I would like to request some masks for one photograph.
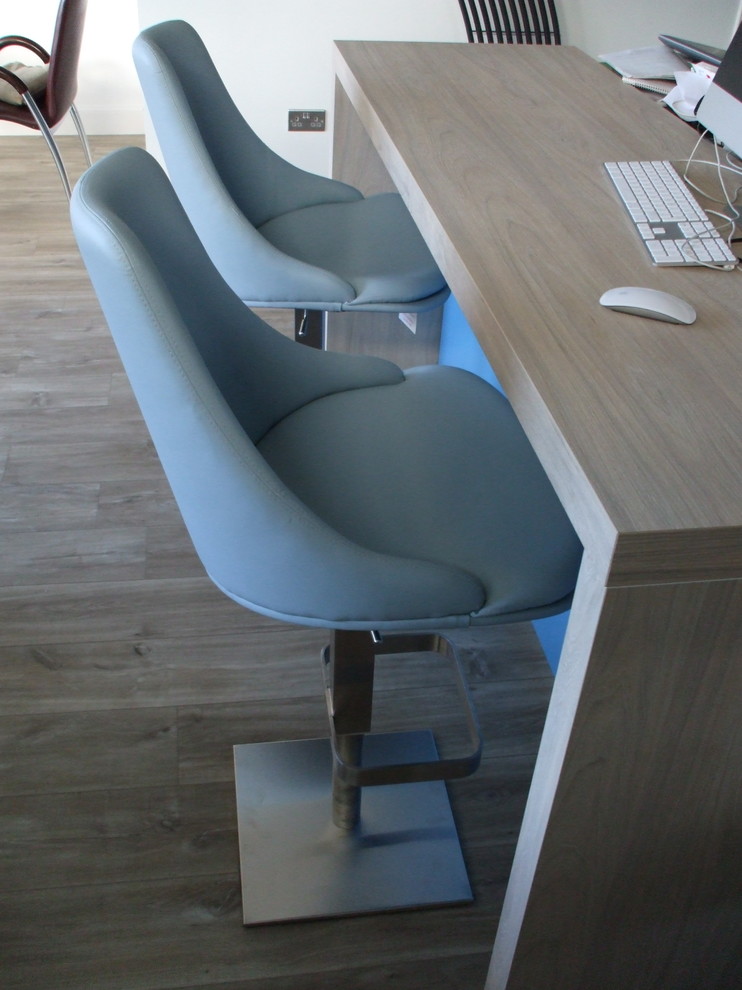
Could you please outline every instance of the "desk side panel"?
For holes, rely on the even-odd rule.
[[[727,990],[742,985],[742,663],[742,581],[611,589],[601,598],[599,584],[578,596],[568,636],[585,640],[595,628],[588,666],[576,651],[566,650],[557,677],[488,979],[487,990],[693,990]]]

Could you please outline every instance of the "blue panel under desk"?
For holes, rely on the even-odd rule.
[[[452,294],[444,305],[443,310],[439,357],[439,363],[462,368],[476,374],[504,392],[476,337]]]
[[[439,358],[439,363],[462,368],[476,374],[504,392],[476,337],[454,297],[450,296],[443,309]],[[533,625],[552,671],[556,672],[564,638],[569,612],[535,621]]]

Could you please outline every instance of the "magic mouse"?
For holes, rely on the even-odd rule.
[[[681,298],[660,290],[650,288],[629,286],[610,289],[604,293],[599,301],[605,307],[639,316],[673,323],[692,324],[696,318],[696,313],[693,307]]]

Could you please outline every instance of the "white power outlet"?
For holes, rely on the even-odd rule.
[[[288,131],[325,131],[326,127],[326,110],[288,110]]]

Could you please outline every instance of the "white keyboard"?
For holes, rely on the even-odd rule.
[[[716,231],[708,216],[670,163],[665,161],[648,162],[606,162],[605,167],[655,265],[674,266],[707,264],[736,267],[737,259],[724,239]]]

